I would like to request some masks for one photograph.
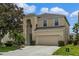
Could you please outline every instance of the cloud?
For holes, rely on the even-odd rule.
[[[62,8],[57,7],[53,7],[53,8],[48,9],[50,8],[41,8],[40,12],[41,10],[41,13],[49,13],[58,14],[62,14],[67,16],[69,13]]]
[[[40,12],[41,10],[41,13],[48,13],[48,11],[49,13],[48,8],[44,7],[45,8],[41,8]]]
[[[79,10],[77,10],[75,11],[70,14],[70,17],[74,17],[79,15],[78,14]]]
[[[70,28],[71,29],[74,27],[71,25]]]
[[[19,7],[22,7],[24,10],[23,9],[24,13],[24,14],[33,13],[35,12],[36,8],[37,7],[33,5],[29,6],[28,4],[23,3],[22,3],[15,4]]]
[[[62,8],[56,7],[54,7],[50,9],[50,13],[62,14],[67,16],[69,13]]]
[[[73,29],[73,26],[71,24],[70,29],[70,33],[74,33],[72,29]]]

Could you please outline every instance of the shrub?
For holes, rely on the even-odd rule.
[[[2,45],[2,43],[0,43],[0,48]]]
[[[70,40],[66,43],[68,44],[72,44],[73,42],[74,41]]]
[[[35,41],[30,42],[33,44],[31,45],[35,45]]]
[[[58,41],[58,46],[64,46],[64,44],[65,46],[64,41]]]
[[[9,47],[13,46],[14,42],[12,41],[8,41],[4,44],[8,47]]]
[[[17,45],[21,45],[25,43],[25,40],[22,34],[21,33],[17,33],[16,31],[15,35],[16,35],[15,37],[15,41]]]
[[[76,45],[77,45],[78,40],[75,40],[73,44]]]
[[[11,38],[15,39],[15,44],[20,46],[21,45],[25,44],[25,40],[22,34],[15,31],[13,32],[11,32],[10,35]]]
[[[0,47],[5,47],[5,44],[4,43],[0,43]]]

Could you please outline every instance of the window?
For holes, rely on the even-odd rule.
[[[59,19],[55,19],[55,26],[58,26],[59,25],[58,20]]]
[[[47,20],[44,20],[43,22],[43,26],[46,27],[47,25]]]
[[[42,17],[37,17],[40,18]]]
[[[38,24],[36,24],[36,29],[38,26]]]

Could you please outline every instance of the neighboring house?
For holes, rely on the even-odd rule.
[[[69,38],[69,24],[65,16],[63,15],[54,14],[50,14],[44,13],[46,14],[37,15],[33,14],[29,14],[24,17],[23,22],[23,34],[26,40],[25,41],[26,44],[29,45],[31,45],[34,41],[36,45],[58,45],[58,41],[64,41],[66,44]]]

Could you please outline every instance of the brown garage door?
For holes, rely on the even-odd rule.
[[[39,35],[41,36],[37,36],[36,39],[36,44],[41,45],[58,45],[58,40],[59,42],[60,36],[58,35]]]

